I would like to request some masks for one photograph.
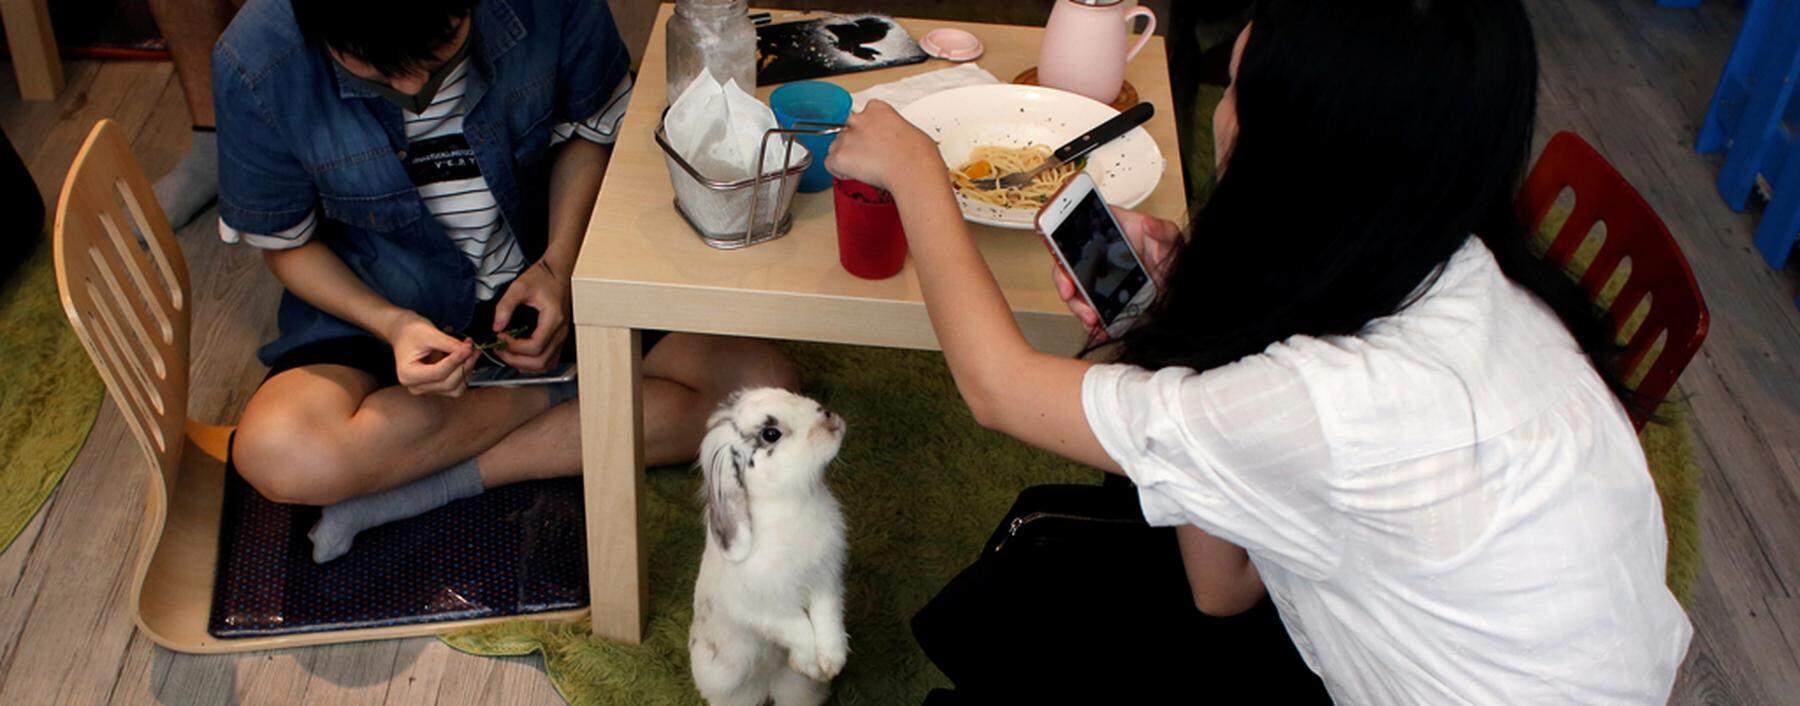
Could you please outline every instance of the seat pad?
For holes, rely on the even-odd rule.
[[[322,565],[313,563],[307,532],[320,517],[318,507],[277,504],[264,498],[228,466],[215,585],[208,631],[217,638],[241,638],[455,621],[566,610],[586,606],[588,594],[584,511],[579,477],[522,482],[459,501],[417,517],[364,531],[347,555]]]

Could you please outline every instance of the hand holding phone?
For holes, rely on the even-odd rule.
[[[1160,267],[1179,234],[1174,224],[1123,211],[1130,233],[1105,203],[1091,177],[1083,172],[1068,182],[1037,215],[1037,230],[1046,238],[1059,269],[1055,276],[1059,292],[1084,324],[1115,337],[1127,329],[1156,294],[1157,284],[1144,258]]]
[[[1150,272],[1153,284],[1161,286],[1175,248],[1182,241],[1182,228],[1174,222],[1139,212],[1112,206],[1112,213],[1124,232],[1125,236]],[[1104,338],[1106,335],[1098,313],[1077,289],[1072,277],[1059,261],[1052,261],[1051,276],[1059,296],[1085,327]]]

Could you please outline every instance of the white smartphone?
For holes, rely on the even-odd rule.
[[[513,387],[561,383],[573,380],[576,376],[576,367],[573,361],[566,361],[548,371],[541,373],[525,373],[509,366],[483,359],[470,374],[467,384],[470,388],[491,387]]]
[[[1079,293],[1099,314],[1103,328],[1114,338],[1123,334],[1156,296],[1155,284],[1089,175],[1083,172],[1068,181],[1035,218],[1037,230],[1048,240],[1052,253],[1074,282]]]

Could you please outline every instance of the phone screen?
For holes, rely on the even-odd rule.
[[[1051,236],[1067,263],[1072,277],[1088,295],[1103,322],[1110,325],[1129,305],[1148,282],[1148,276],[1138,261],[1098,190],[1092,190],[1075,205]]]

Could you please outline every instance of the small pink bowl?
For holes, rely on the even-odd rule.
[[[984,47],[980,40],[969,32],[951,28],[939,28],[926,33],[919,41],[920,47],[930,56],[957,62],[964,62],[973,60],[983,55]]]

